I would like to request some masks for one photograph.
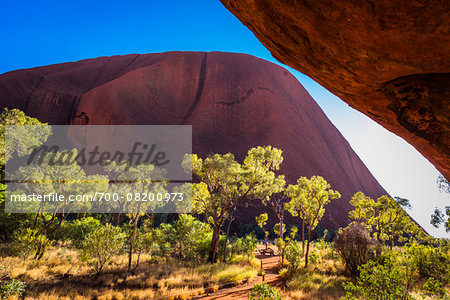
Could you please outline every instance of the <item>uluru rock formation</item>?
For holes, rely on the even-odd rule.
[[[212,152],[219,153],[233,152],[239,160],[244,157],[250,147],[264,145],[271,145],[282,149],[284,160],[281,170],[292,183],[301,176],[321,175],[329,181],[334,189],[339,190],[343,197],[330,204],[323,225],[330,227],[347,225],[347,213],[350,207],[349,201],[355,192],[361,191],[375,198],[386,193],[338,131],[303,87],[288,71],[277,65],[249,55],[214,52],[210,53],[192,52],[168,52],[154,54],[105,57],[11,72],[0,75],[0,106],[21,109],[29,115],[51,124],[127,124],[140,125],[189,124],[193,126],[193,151],[203,156]],[[254,214],[243,218],[254,222]]]
[[[435,167],[450,181],[450,1],[433,1],[401,0],[354,1],[338,0],[331,1],[315,0],[291,1],[287,0],[220,0],[269,50],[275,58],[309,76],[350,105],[401,137],[411,144],[435,165]]]

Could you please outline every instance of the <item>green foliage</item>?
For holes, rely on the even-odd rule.
[[[123,249],[126,236],[120,227],[116,227],[109,224],[104,225],[106,226],[101,226],[90,233],[86,238],[80,250],[80,255],[82,260],[88,262],[88,264],[92,266],[97,274],[100,274],[104,266],[109,263],[113,256],[119,254]]]
[[[92,217],[83,217],[83,218],[72,220],[74,221],[67,221],[63,222],[61,226],[55,233],[55,237],[60,240],[70,240],[73,246],[77,248],[81,248],[84,241],[86,237],[92,232],[102,226],[100,221]]]
[[[273,228],[275,234],[279,237],[280,237],[280,223],[276,223]],[[286,232],[286,226],[283,222],[283,230],[281,231]]]
[[[36,229],[28,228],[22,228],[15,232],[13,245],[14,251],[17,255],[25,259],[33,255],[35,259],[39,254],[42,256],[49,246],[50,242],[46,236],[39,233],[40,231]]]
[[[168,257],[173,250],[174,246],[176,242],[176,231],[174,227],[170,224],[165,223],[161,223],[159,227],[152,230],[156,244],[158,245],[158,250],[157,252],[159,256],[164,257]]]
[[[394,257],[390,256],[385,257],[383,264],[371,260],[365,264],[359,267],[359,275],[355,283],[351,282],[343,283],[343,287],[347,292],[345,299],[393,300],[406,299],[413,299],[410,295],[407,286],[408,281],[405,274],[395,265]]]
[[[176,239],[175,238],[176,243],[175,248],[177,253],[177,257],[184,260],[197,261],[206,258],[209,247],[212,234],[212,229],[209,224],[196,220],[193,216],[185,214],[181,214],[175,223]]]
[[[101,202],[83,201],[70,201],[70,197],[74,197],[78,195],[83,195],[83,197],[94,197],[95,192],[105,192],[108,188],[109,179],[105,176],[93,175],[88,176],[78,164],[54,164],[50,162],[54,154],[56,160],[66,156],[66,152],[56,152],[53,154],[48,154],[44,156],[42,163],[37,162],[19,167],[16,173],[18,178],[25,178],[33,182],[20,184],[12,193],[22,195],[39,194],[44,195],[53,193],[62,196],[62,201],[41,201],[27,202],[24,210],[28,212],[36,212],[39,216],[38,221],[43,222],[39,226],[43,234],[50,238],[67,217],[69,212],[75,209],[80,210],[88,210],[95,203]],[[74,155],[78,154],[75,148],[71,153]],[[19,201],[16,205],[22,205]]]
[[[384,243],[392,247],[396,241],[402,243],[407,241],[420,233],[421,231],[408,215],[395,200],[385,195],[380,197],[376,201],[366,196],[361,192],[357,192],[350,201],[350,204],[354,206],[354,210],[349,212],[349,218],[364,225],[380,243]]]
[[[15,295],[19,297],[22,295],[26,288],[26,283],[16,279],[12,279],[12,280],[8,282],[0,283],[0,298],[1,300],[5,299],[9,299],[11,297]]]
[[[443,282],[432,277],[429,277],[425,283],[422,288],[423,292],[423,296],[434,297],[439,297],[439,299],[444,299],[447,295],[448,294],[444,286]]]
[[[290,240],[287,245],[285,249],[285,256],[290,265],[289,269],[293,271],[296,271],[300,265],[303,254],[302,246],[301,246],[300,242],[294,240]]]
[[[420,245],[412,245],[407,248],[407,253],[409,257],[409,264],[417,270],[419,278],[426,279],[432,278],[440,280],[444,285],[450,282],[450,258],[449,254],[442,251],[441,249],[430,246]]]
[[[8,110],[6,107],[0,115],[0,157],[1,179],[2,183],[4,179],[4,165],[14,154],[18,156],[23,156],[30,153],[33,147],[41,145],[48,137],[51,133],[51,127],[34,118],[28,117],[21,111],[17,109]],[[20,228],[31,227],[34,215],[29,214],[18,214],[4,213],[5,203],[4,192],[6,188],[5,184],[0,183],[0,241],[10,241],[14,236],[14,231]],[[24,128],[17,127],[8,133],[8,145],[5,144],[6,127],[11,125],[40,125],[38,126],[28,126]]]
[[[194,175],[200,182],[193,185],[193,211],[197,213],[205,214],[213,226],[213,233],[207,261],[216,262],[219,245],[220,229],[224,221],[233,210],[247,201],[254,199],[262,199],[267,198],[272,194],[281,191],[285,183],[283,176],[275,176],[274,171],[278,170],[283,159],[281,155],[281,150],[268,146],[266,147],[258,147],[250,149],[242,164],[236,161],[234,155],[230,153],[223,155],[219,154],[215,154],[203,159],[195,155],[186,155],[183,165],[186,169],[192,167],[192,171]]]
[[[268,218],[268,214],[266,213],[262,213],[264,214],[260,214],[260,215],[255,217],[255,219],[257,223],[257,224],[260,228],[264,230],[264,226],[266,225]]]
[[[257,243],[257,239],[255,233],[252,232],[251,234],[244,236],[246,237],[238,238],[236,239],[231,241],[231,254],[234,255],[242,254],[247,256],[247,259],[250,259],[253,255],[254,250],[256,249]]]
[[[268,215],[267,213],[263,213],[258,216],[255,217],[257,224],[264,232],[265,236],[265,241],[267,241],[267,236],[268,238],[269,232],[268,231],[264,231],[264,226],[266,225],[268,219]]]
[[[449,181],[448,181],[440,174],[438,177],[437,182],[438,188],[441,193],[445,193],[450,194],[450,185]]]
[[[440,209],[436,208],[431,216],[431,218],[430,222],[433,226],[437,228],[443,223],[446,230],[446,232],[450,232],[450,206],[446,206],[445,209],[445,215]]]
[[[20,228],[25,228],[32,227],[35,218],[35,214],[20,214],[4,213],[4,202],[0,202],[0,242],[12,242],[14,238],[15,232]]]
[[[304,228],[306,228],[308,235],[308,239],[307,248],[305,254],[305,268],[308,264],[309,248],[312,233],[323,216],[325,211],[325,205],[329,203],[331,200],[340,198],[339,192],[332,190],[330,184],[323,178],[319,176],[314,176],[309,179],[305,177],[298,178],[296,185],[290,185],[287,187],[285,192],[287,196],[291,198],[290,202],[286,203],[285,208],[294,216],[299,216],[302,220],[302,235],[303,249],[304,247],[305,235]]]
[[[48,137],[51,133],[51,126],[42,123],[38,120],[27,116],[20,110],[16,109],[8,110],[6,107],[0,115],[0,164],[4,165],[11,157],[15,152],[19,156],[23,156],[32,152],[33,147],[37,147],[47,140]],[[6,126],[16,126],[13,131],[8,133],[8,144],[5,144]],[[38,126],[32,126],[20,127],[16,125],[40,125]]]
[[[269,284],[265,283],[260,283],[262,284],[255,284],[251,291],[248,294],[248,299],[251,300],[281,300],[281,297],[279,292],[275,287],[271,287]]]
[[[286,194],[291,197],[291,201],[286,204],[286,209],[294,216],[299,216],[305,223],[305,225],[308,230],[309,234],[311,234],[323,216],[325,211],[325,205],[329,203],[331,200],[340,198],[340,194],[336,191],[330,189],[330,186],[325,179],[319,176],[314,176],[309,179],[305,177],[299,178],[296,185],[289,185],[286,190]]]

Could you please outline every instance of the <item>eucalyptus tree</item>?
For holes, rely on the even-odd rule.
[[[17,214],[13,215],[4,212],[5,200],[5,164],[13,155],[22,156],[29,154],[32,148],[40,145],[47,140],[48,136],[51,135],[51,127],[46,124],[42,123],[38,120],[25,115],[25,113],[17,109],[7,109],[6,107],[0,115],[0,203],[0,231],[1,233],[0,240],[9,240],[13,235],[13,233],[21,224],[31,222],[31,215],[27,214]],[[6,132],[6,126],[15,125],[17,130],[21,128],[16,125],[41,125],[30,127],[28,131],[22,130],[8,131],[8,141],[7,145],[5,140]]]
[[[167,193],[166,189],[167,183],[162,180],[153,181],[154,178],[159,179],[165,177],[165,170],[157,168],[151,164],[141,164],[131,167],[127,164],[113,161],[108,163],[105,167],[110,179],[110,184],[108,192],[109,195],[116,195],[117,203],[123,202],[119,208],[123,212],[127,212],[133,226],[133,230],[130,236],[128,252],[128,273],[132,268],[132,262],[134,250],[134,245],[136,238],[138,225],[140,217],[153,212],[159,207],[164,205],[166,201],[162,201]]]
[[[264,229],[264,228],[267,223],[268,218],[268,214],[267,213],[263,213],[258,216],[255,217],[256,222],[259,227],[263,230],[264,234],[264,239],[266,248],[266,250],[268,246],[267,241],[268,236],[269,232]]]
[[[192,167],[193,174],[198,183],[193,184],[193,197],[192,201],[193,211],[200,214],[205,214],[207,218],[211,221],[213,228],[213,233],[208,255],[208,261],[212,263],[217,261],[217,257],[220,233],[220,229],[228,214],[238,207],[249,201],[268,197],[274,193],[280,192],[285,183],[283,176],[276,176],[274,172],[278,170],[283,159],[281,155],[282,151],[276,148],[269,146],[264,147],[258,147],[250,149],[242,164],[237,161],[233,154],[213,154],[204,159],[200,158],[195,154],[185,156],[184,166],[188,167]]]
[[[312,234],[314,230],[323,216],[325,211],[325,205],[329,203],[332,200],[340,198],[339,192],[332,190],[330,184],[325,179],[320,176],[314,176],[309,179],[305,177],[302,177],[297,180],[297,184],[293,185],[289,185],[286,189],[286,195],[292,199],[286,204],[286,209],[294,216],[300,217],[302,221],[302,248],[305,252],[305,229],[308,233],[308,237],[306,245],[305,260],[305,268],[308,264],[309,248]]]
[[[380,243],[385,243],[392,247],[395,241],[401,242],[405,242],[407,238],[417,234],[421,231],[418,226],[414,223],[406,212],[397,201],[390,197],[384,195],[375,200],[365,195],[361,192],[357,192],[350,201],[350,204],[355,208],[349,212],[349,218],[353,221],[363,224],[372,234],[375,239]]]
[[[446,206],[445,209],[445,213],[442,212],[439,208],[435,208],[435,210],[431,216],[431,218],[430,222],[434,227],[438,228],[440,224],[444,223],[444,227],[446,230],[446,232],[450,232],[450,206]],[[450,194],[450,182],[441,175],[440,174],[437,180],[438,189],[441,193]]]
[[[285,208],[285,204],[291,199],[284,193],[284,187],[282,192],[272,194],[267,200],[263,200],[263,203],[270,206],[275,213],[279,221],[278,232],[278,236],[282,239],[283,239],[284,231],[285,228],[284,219],[286,209]]]

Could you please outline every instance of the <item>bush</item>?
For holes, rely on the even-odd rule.
[[[41,258],[50,245],[49,239],[44,235],[40,234],[37,229],[27,228],[20,228],[14,236],[13,248],[15,253],[19,256],[24,258],[24,259],[34,254],[34,258]]]
[[[251,300],[281,300],[281,297],[279,292],[275,287],[271,287],[270,285],[266,283],[261,283],[263,284],[255,284],[251,291],[248,294],[248,299]]]
[[[16,279],[13,279],[9,282],[0,284],[0,299],[7,299],[11,297],[12,296],[16,295],[19,297],[22,295],[25,290],[26,286],[25,282],[20,281]]]
[[[436,279],[439,278],[441,282],[445,285],[449,282],[450,272],[450,260],[449,256],[438,248],[435,248],[431,246],[419,245],[412,245],[406,250],[410,258],[410,264],[416,268],[418,272],[419,278],[425,279],[432,278]]]
[[[249,260],[253,255],[254,250],[256,249],[257,243],[257,239],[255,233],[252,233],[242,238],[237,238],[236,240],[232,242],[231,247],[231,251],[232,255],[236,255],[241,254],[246,255]]]
[[[155,242],[158,248],[157,254],[162,257],[166,258],[170,256],[174,249],[177,240],[175,228],[170,224],[165,223],[161,223],[159,228],[154,228],[152,231]]]
[[[86,261],[95,269],[96,274],[100,274],[104,266],[109,263],[112,257],[120,253],[124,248],[124,243],[126,239],[126,235],[120,227],[116,227],[109,224],[96,229],[88,235],[82,245],[80,252],[82,261]]]
[[[192,215],[181,214],[175,224],[177,239],[176,237],[177,244],[175,248],[177,252],[177,256],[181,259],[193,261],[198,261],[207,257],[212,237],[212,229],[210,225],[197,220]]]
[[[358,267],[368,262],[371,257],[372,259],[372,248],[375,243],[373,239],[368,235],[364,226],[359,223],[352,223],[339,234],[335,242],[334,246],[338,253],[344,261],[346,273],[356,278],[359,274]]]
[[[408,279],[405,274],[395,263],[394,257],[390,255],[383,258],[384,263],[380,264],[374,261],[370,260],[365,264],[358,267],[359,275],[355,283],[350,282],[342,284],[347,293],[345,299],[359,299],[390,300],[413,299],[410,295],[407,287]]]
[[[439,297],[439,299],[444,299],[447,294],[447,293],[442,282],[437,280],[433,278],[428,278],[422,288],[423,292],[423,296],[427,296],[431,297],[436,296],[434,297]]]
[[[79,249],[81,248],[84,240],[89,234],[100,227],[101,227],[101,223],[99,220],[92,217],[85,217],[68,222],[64,222],[61,226],[55,233],[56,237],[61,240],[70,240],[72,243],[72,245]]]
[[[289,263],[290,264],[289,269],[293,271],[296,271],[300,265],[301,261],[301,259],[303,256],[303,251],[300,242],[293,240],[288,243],[285,249],[285,254],[286,258]]]

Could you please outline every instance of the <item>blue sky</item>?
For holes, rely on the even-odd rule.
[[[246,53],[275,62],[269,51],[255,38],[253,34],[216,0],[198,1],[19,1],[2,1],[0,8],[0,58],[0,73],[20,69],[102,56],[170,51],[220,51]],[[288,68],[298,79],[319,104],[330,119],[346,138],[377,179],[392,196],[400,196],[410,199],[414,208],[409,212],[427,231],[436,236],[450,237],[443,229],[436,230],[429,223],[430,216],[436,206],[443,207],[450,204],[450,197],[437,192],[436,181],[439,172],[411,146],[360,113],[354,110],[305,75]]]

